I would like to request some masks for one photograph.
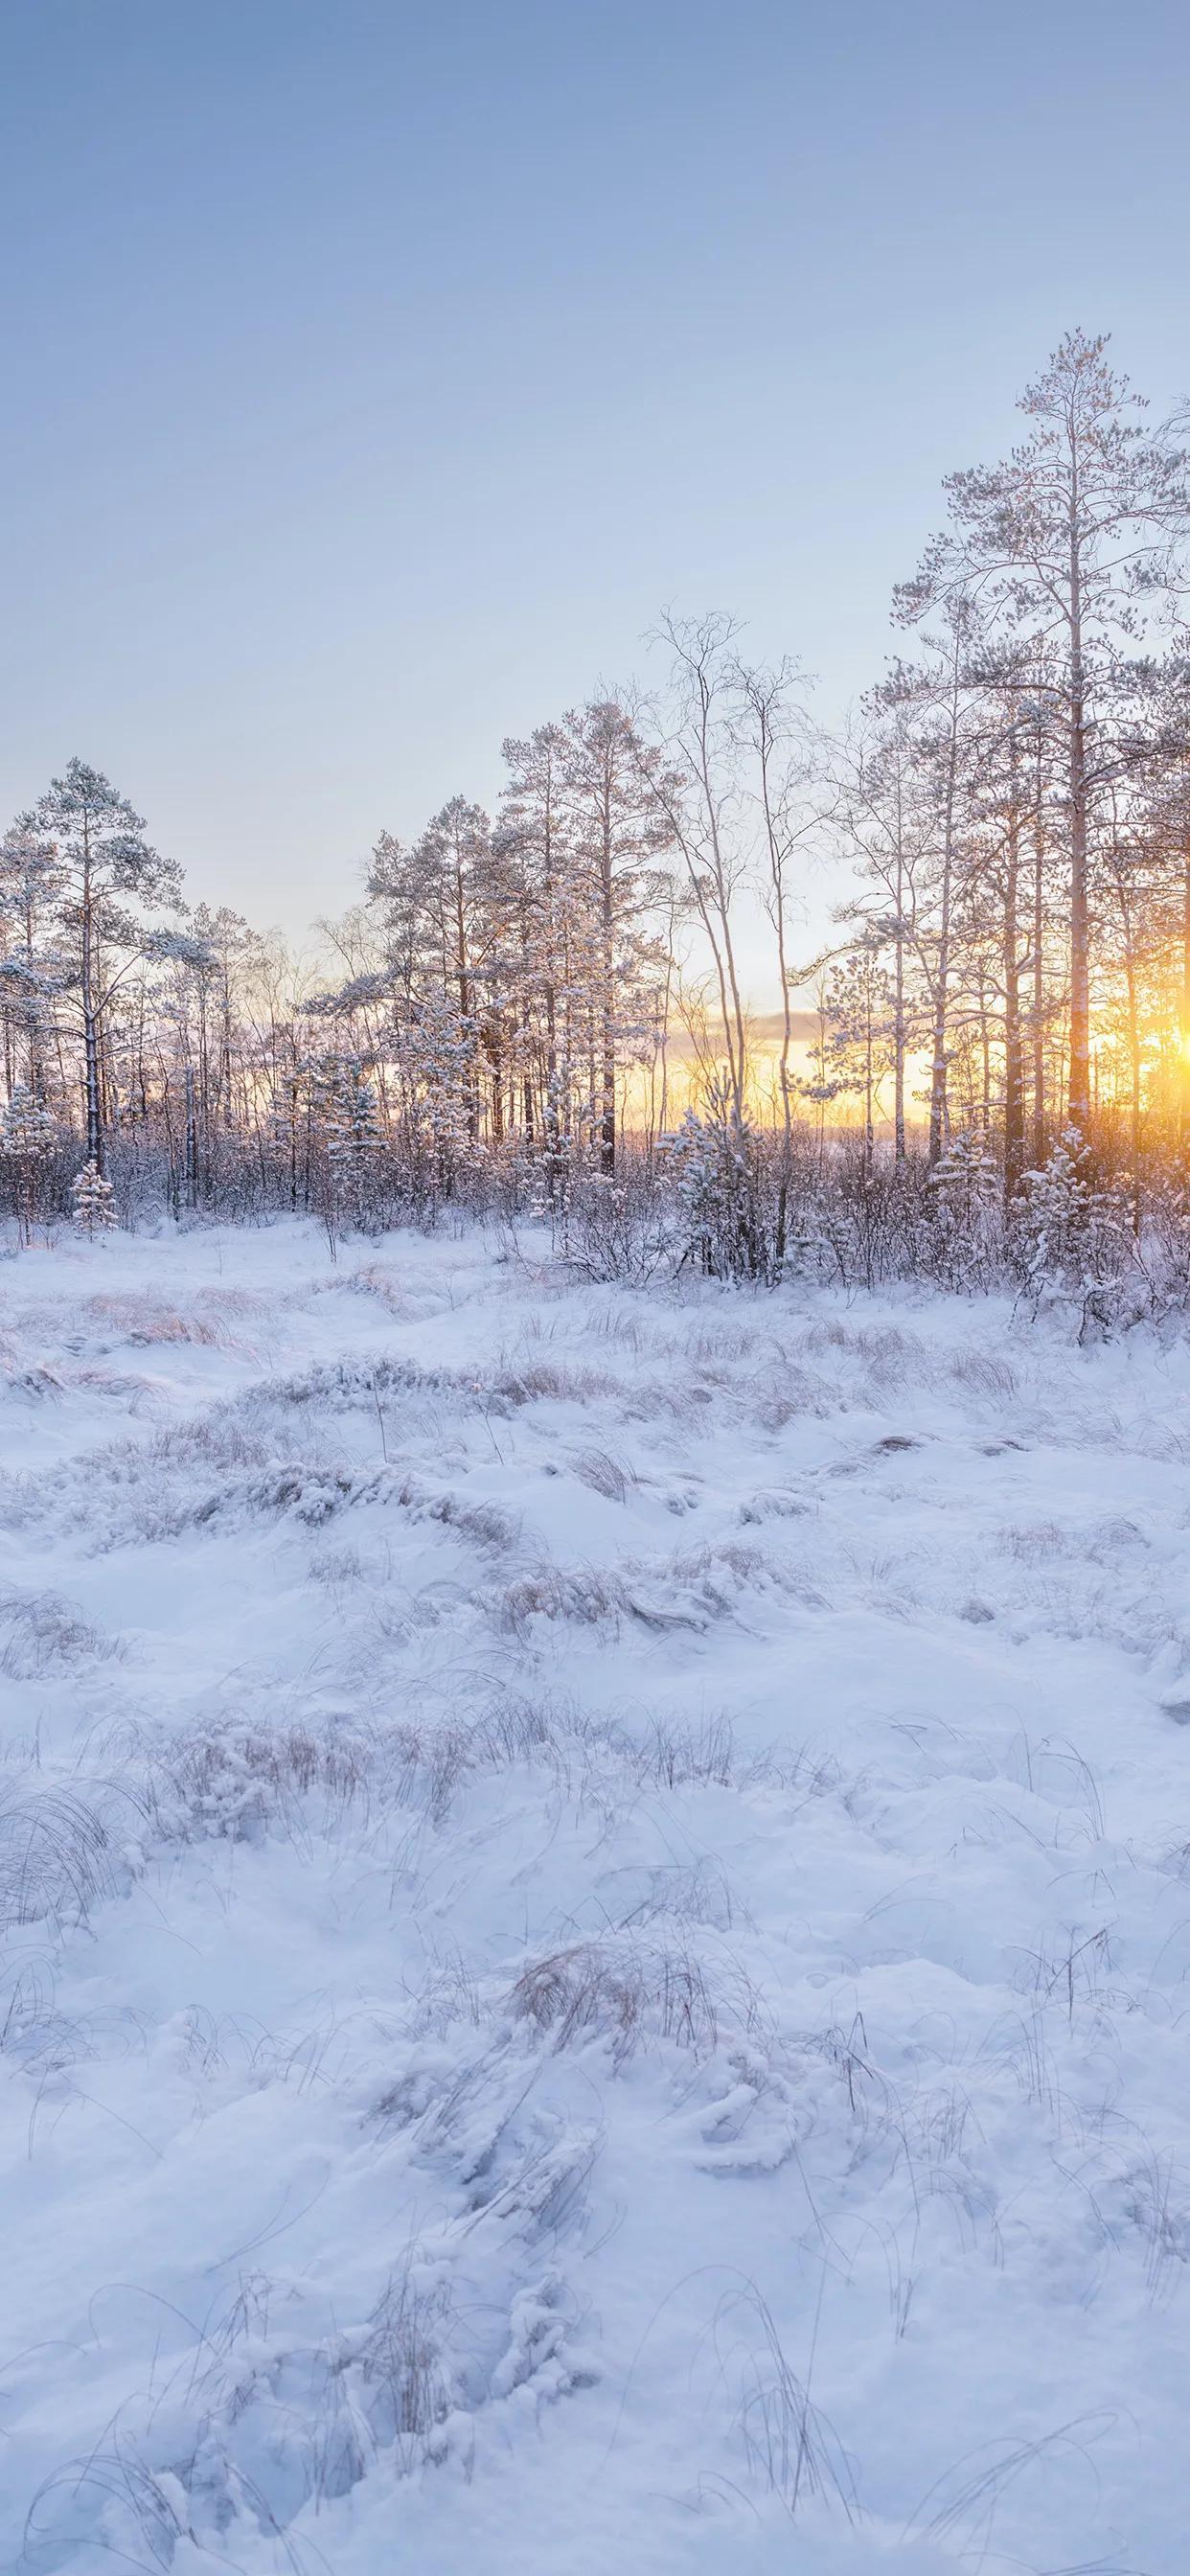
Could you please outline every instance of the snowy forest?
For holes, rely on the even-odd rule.
[[[1190,2205],[1190,934],[1190,422],[1154,422],[1100,340],[1072,334],[1025,393],[1012,454],[952,475],[893,600],[889,657],[847,720],[827,721],[808,633],[762,665],[728,613],[662,615],[634,687],[603,686],[508,741],[491,813],[454,780],[416,837],[386,829],[381,778],[372,853],[345,851],[309,953],[187,886],[127,779],[65,755],[0,846],[0,2207],[0,2570],[32,2576],[880,2576],[1184,2576]]]
[[[1098,340],[1073,332],[1021,398],[1022,438],[1005,460],[948,477],[938,527],[893,598],[896,652],[844,727],[826,729],[814,708],[812,635],[776,666],[756,666],[729,615],[666,616],[658,686],[596,696],[502,745],[506,779],[494,816],[454,792],[410,845],[381,829],[348,908],[319,924],[318,964],[303,966],[235,911],[194,903],[120,787],[76,757],[12,824],[0,849],[0,991],[6,1095],[0,1145],[5,1206],[21,1237],[70,1210],[89,1229],[156,1209],[229,1218],[312,1210],[336,1233],[463,1207],[545,1215],[579,1263],[608,1278],[690,1265],[719,1277],[1075,1281],[1100,1319],[1190,1283],[1185,1252],[1190,1111],[1190,463],[1177,424],[1155,425]],[[807,926],[825,881],[843,892],[815,954]],[[760,931],[768,960],[763,993],[743,965]]]

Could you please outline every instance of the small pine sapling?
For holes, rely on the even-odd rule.
[[[114,1228],[117,1223],[112,1186],[102,1177],[95,1160],[91,1157],[78,1174],[72,1186],[75,1224],[90,1237]]]
[[[946,1145],[929,1176],[929,1199],[934,1222],[934,1254],[939,1277],[951,1288],[990,1284],[1000,1248],[1000,1179],[987,1133],[979,1127],[959,1132]]]

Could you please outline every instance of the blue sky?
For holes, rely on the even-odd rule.
[[[5,573],[0,638],[0,805],[15,811],[76,751],[108,770],[188,871],[190,890],[294,930],[350,901],[379,826],[410,834],[453,790],[494,797],[502,734],[527,731],[604,681],[651,672],[643,637],[662,606],[732,608],[757,650],[799,653],[830,716],[877,673],[888,650],[887,595],[938,517],[941,474],[1006,446],[1016,393],[1068,325],[1112,331],[1115,358],[1161,411],[1190,390],[1186,287],[1190,25],[1182,6],[1058,0],[804,7],[799,0],[405,5],[339,0],[10,0],[0,16]]]

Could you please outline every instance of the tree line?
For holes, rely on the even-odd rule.
[[[1190,466],[1178,421],[1154,425],[1097,339],[1070,333],[1022,398],[1023,436],[1004,460],[947,478],[942,526],[892,600],[901,648],[840,733],[819,725],[797,661],[758,666],[727,616],[665,620],[666,680],[652,695],[606,691],[503,747],[505,782],[494,816],[454,794],[411,844],[380,832],[357,904],[325,924],[317,982],[230,910],[186,905],[178,872],[106,777],[74,759],[0,844],[0,1178],[24,1227],[61,1201],[81,1160],[128,1206],[155,1192],[179,1211],[317,1207],[335,1223],[494,1197],[568,1220],[581,1197],[649,1187],[691,1218],[690,1244],[709,1265],[771,1273],[788,1265],[796,1210],[846,1164],[872,1202],[900,1175],[936,1212],[955,1176],[1010,1213],[1057,1155],[1089,1181],[1129,1190],[1135,1229],[1146,1186],[1176,1180],[1190,1151],[1190,644],[1185,625]],[[823,863],[843,860],[851,883],[826,941],[806,957],[802,927]],[[759,1045],[743,965],[764,922],[778,1007],[774,1031]]]

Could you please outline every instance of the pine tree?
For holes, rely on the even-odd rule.
[[[14,1088],[0,1123],[0,1150],[13,1159],[37,1161],[52,1151],[55,1139],[54,1122],[47,1110],[39,1103],[27,1085],[19,1084]]]
[[[921,946],[917,895],[935,836],[936,820],[930,775],[918,758],[909,705],[895,683],[874,693],[864,712],[864,720],[840,765],[836,829],[856,858],[864,882],[858,899],[844,914],[864,924],[864,944],[891,955],[889,1033],[893,1087],[894,1159],[903,1163],[907,1152],[906,1085],[911,1050],[925,1034],[926,1013],[917,975]]]
[[[986,1133],[979,1127],[963,1130],[953,1136],[931,1175],[931,1188],[936,1206],[968,1225],[977,1213],[993,1208],[997,1192],[996,1168]]]
[[[656,1022],[656,959],[648,948],[647,925],[663,891],[656,863],[673,836],[654,789],[662,767],[657,751],[645,744],[627,711],[615,699],[600,699],[566,716],[566,797],[572,837],[573,865],[588,909],[587,952],[592,1096],[601,1171],[610,1175],[615,1169],[618,1119],[617,1088],[621,1065],[639,1059]]]
[[[75,1223],[90,1237],[115,1227],[117,1223],[113,1189],[100,1172],[92,1157],[82,1168],[72,1185]]]
[[[181,879],[175,864],[163,858],[145,842],[143,821],[103,775],[75,757],[17,828],[53,860],[61,875],[63,932],[74,948],[69,988],[81,1016],[84,1060],[83,1077],[87,1159],[103,1172],[105,1072],[103,1054],[106,1015],[131,966],[147,955],[165,953],[167,946],[130,908],[130,903],[178,904]]]
[[[863,1165],[865,1178],[871,1178],[875,1148],[875,1118],[881,1087],[896,1063],[896,1001],[894,984],[881,962],[886,940],[880,925],[867,927],[848,956],[832,970],[826,989],[826,1010],[829,1023],[828,1062],[839,1088],[863,1098]]]
[[[1054,720],[1064,742],[1069,903],[1069,1118],[1085,1135],[1090,1109],[1090,844],[1098,804],[1118,758],[1111,737],[1111,699],[1126,660],[1143,632],[1143,606],[1153,592],[1177,583],[1176,549],[1190,525],[1190,488],[1185,454],[1162,433],[1147,437],[1132,415],[1141,405],[1105,362],[1105,339],[1069,333],[1019,404],[1031,425],[1028,438],[1000,466],[967,470],[948,477],[950,528],[932,543],[917,575],[897,593],[898,613],[911,620],[940,603],[979,601],[981,613],[1044,658]]]
[[[346,1215],[355,1225],[361,1225],[366,1217],[382,1140],[378,1117],[376,1091],[358,1059],[338,1063],[328,1084],[324,1117],[325,1146],[333,1211]]]
[[[40,1099],[45,1094],[47,1059],[55,999],[63,989],[66,967],[59,916],[66,880],[54,849],[41,843],[30,829],[16,824],[0,842],[0,995],[5,1024],[7,1069],[10,1089],[15,1079],[15,1056],[7,1040],[19,1031],[27,1064],[29,1089]]]
[[[515,905],[518,946],[517,994],[523,1084],[522,1133],[531,1148],[538,1130],[544,1143],[546,1199],[552,1205],[560,1187],[564,1132],[559,1110],[565,1088],[559,1077],[560,1045],[564,1043],[568,973],[567,902],[570,850],[565,824],[564,795],[567,741],[561,726],[539,726],[527,740],[505,739],[502,750],[509,777],[502,795],[498,842],[516,889]]]
[[[17,1084],[11,1094],[0,1123],[0,1154],[11,1171],[19,1230],[22,1241],[28,1241],[31,1224],[36,1212],[43,1173],[56,1141],[55,1122],[27,1085]]]

